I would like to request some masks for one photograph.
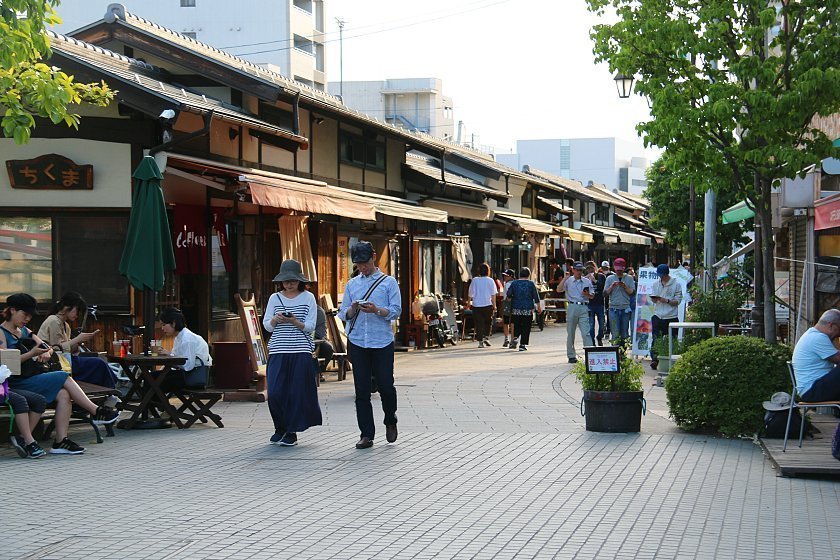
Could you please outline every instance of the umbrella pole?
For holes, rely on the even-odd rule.
[[[143,352],[146,356],[150,354],[150,342],[153,336],[155,325],[155,300],[156,292],[146,287],[144,289],[144,322],[145,326],[143,336]]]

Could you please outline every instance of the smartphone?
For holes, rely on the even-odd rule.
[[[287,311],[283,312],[282,311],[282,315],[287,318],[292,317],[292,313]]]
[[[356,302],[359,306],[364,307],[365,307],[369,305],[369,302],[366,300],[359,300]]]

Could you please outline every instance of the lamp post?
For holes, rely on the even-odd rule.
[[[630,98],[629,97],[631,93],[634,79],[632,76],[628,77],[619,72],[613,78],[616,84],[617,89],[619,97],[622,99]]]

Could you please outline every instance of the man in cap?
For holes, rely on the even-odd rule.
[[[796,377],[797,391],[805,402],[840,401],[840,351],[835,343],[840,335],[840,309],[830,309],[822,314],[816,326],[809,329],[801,336],[794,349],[792,360]]]
[[[616,258],[612,267],[615,273],[607,277],[604,290],[609,297],[609,312],[610,330],[612,338],[619,346],[623,346],[625,342],[629,337],[629,329],[631,313],[631,302],[636,288],[634,279],[630,276],[625,274],[626,262],[624,258]]]
[[[353,371],[357,420],[360,430],[360,439],[356,446],[358,450],[372,447],[375,434],[375,428],[371,400],[371,378],[375,380],[381,399],[386,429],[386,440],[391,443],[397,440],[397,395],[394,386],[394,339],[391,323],[401,315],[401,298],[397,281],[379,270],[375,263],[376,254],[370,242],[360,241],[351,246],[350,255],[360,274],[350,279],[346,286],[338,316],[345,322],[348,340],[348,352]]]
[[[604,292],[607,276],[603,273],[597,270],[595,262],[589,261],[586,266],[587,272],[587,276],[593,284],[593,296],[589,302],[589,334],[590,338],[596,341],[599,346],[603,344],[603,338],[606,331],[605,306],[605,301]],[[597,338],[595,328],[596,320],[598,325]]]
[[[664,263],[657,266],[656,271],[659,280],[654,284],[651,297],[655,305],[652,320],[651,368],[655,370],[658,366],[658,358],[653,345],[659,337],[668,335],[668,324],[677,321],[678,307],[682,299],[682,288],[677,280],[670,276],[670,267]]]
[[[579,328],[585,346],[593,346],[593,341],[589,334],[590,327],[589,320],[588,303],[594,295],[592,282],[587,278],[583,276],[584,266],[582,262],[575,262],[572,267],[572,276],[563,278],[558,286],[558,291],[565,291],[568,305],[566,316],[567,330],[567,355],[569,363],[577,363],[577,357],[575,349],[575,329]]]

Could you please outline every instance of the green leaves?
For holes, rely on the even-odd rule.
[[[0,43],[0,105],[6,109],[1,122],[4,136],[14,138],[16,143],[21,144],[29,141],[36,116],[50,119],[54,123],[64,123],[69,126],[78,127],[79,116],[68,111],[68,106],[84,103],[105,107],[114,97],[115,93],[104,84],[79,84],[58,68],[49,66],[43,62],[50,54],[48,37],[44,26],[60,22],[53,9],[58,0],[0,0],[0,35],[3,39]]]

